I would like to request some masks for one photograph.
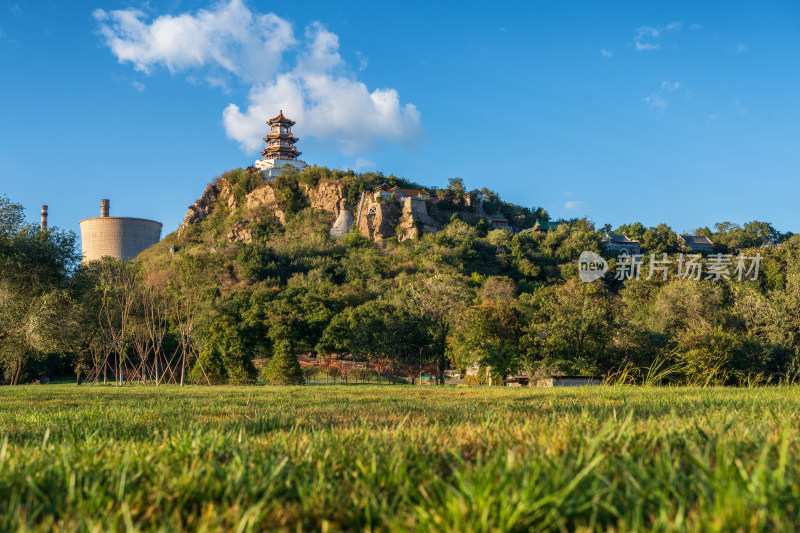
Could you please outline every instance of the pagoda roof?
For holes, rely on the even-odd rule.
[[[553,230],[557,230],[560,224],[555,221],[542,221],[536,220],[535,224],[532,229],[537,230],[548,231]]]
[[[295,125],[295,122],[289,119],[283,115],[282,110],[280,110],[279,115],[274,118],[270,119],[267,124],[278,124],[283,123],[291,125]]]
[[[288,152],[295,152],[298,150],[293,146],[289,147],[283,146],[267,146],[266,148],[265,146],[265,151],[272,152],[281,152],[279,151]]]
[[[296,143],[299,139],[292,134],[280,133],[275,133],[271,132],[262,140],[266,141],[270,139],[279,139],[290,140]]]
[[[606,243],[619,244],[628,244],[639,243],[639,241],[629,239],[626,234],[606,233],[602,240],[602,241]]]
[[[710,240],[707,236],[687,235],[681,235],[679,238],[689,245],[713,245],[713,241]]]

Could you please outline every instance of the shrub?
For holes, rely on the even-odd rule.
[[[209,347],[201,352],[190,373],[189,378],[192,383],[203,384],[207,384],[209,380],[212,385],[218,385],[227,383],[228,379],[227,373],[220,352],[214,347]],[[206,379],[207,375],[208,381]]]
[[[278,342],[275,347],[273,356],[264,370],[262,376],[264,383],[275,385],[287,385],[304,384],[304,376],[294,351],[292,343],[285,339]]]

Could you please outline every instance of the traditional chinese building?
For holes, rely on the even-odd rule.
[[[295,145],[299,139],[292,134],[292,127],[296,123],[284,116],[281,109],[279,115],[266,123],[271,127],[269,133],[263,139],[266,143],[266,147],[260,154],[264,157],[254,163],[255,168],[263,172],[268,179],[277,177],[285,166],[290,166],[302,170],[307,167],[306,162],[297,158],[302,154],[296,149]]]
[[[493,228],[498,229],[510,229],[509,221],[504,215],[500,214],[486,216],[486,220],[488,220]]]
[[[394,195],[395,199],[399,201],[409,197],[414,198],[419,198],[428,201],[433,201],[435,200],[427,190],[423,189],[419,190],[409,189],[401,189],[395,186],[391,188],[388,184],[383,184],[377,187],[376,186],[375,199],[377,200],[381,198],[388,199]]]
[[[679,238],[679,243],[689,249],[693,253],[709,253],[713,252],[713,243],[707,236],[701,236],[681,235]]]
[[[626,235],[622,234],[606,233],[602,240],[602,242],[608,250],[613,251],[620,252],[624,251],[630,255],[637,255],[641,253],[641,250],[639,241],[629,239]]]

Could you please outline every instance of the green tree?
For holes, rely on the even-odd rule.
[[[265,383],[273,385],[295,385],[304,383],[304,376],[298,360],[294,352],[293,344],[288,340],[285,339],[278,342],[274,348],[273,355],[263,373],[263,378]]]
[[[63,307],[64,293],[74,268],[80,258],[76,248],[76,238],[74,234],[51,228],[43,230],[36,225],[24,223],[23,207],[2,196],[0,200],[0,303],[0,362],[2,366],[4,379],[13,385],[18,384],[23,376],[23,367],[30,361],[41,357],[58,346],[59,334],[56,323],[52,319]]]
[[[610,368],[613,362],[609,361],[611,332],[611,308],[609,295],[601,285],[584,283],[576,279],[572,279],[563,284],[542,288],[531,294],[526,294],[519,298],[524,320],[523,336],[520,340],[521,346],[532,364],[531,369],[539,368],[545,371],[555,370],[570,373],[595,373]]]
[[[471,295],[466,283],[463,277],[444,273],[438,273],[420,280],[408,288],[408,298],[409,310],[424,321],[422,325],[426,328],[434,353],[439,382],[444,385],[444,373],[448,366],[447,349],[447,339],[460,314],[466,307]]]

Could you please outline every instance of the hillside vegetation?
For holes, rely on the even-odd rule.
[[[217,383],[253,383],[258,377],[255,363],[268,361],[279,342],[287,341],[292,353],[311,357],[344,358],[371,363],[393,376],[428,374],[443,380],[445,369],[479,369],[467,382],[497,382],[512,375],[601,374],[638,383],[656,375],[660,381],[728,384],[794,380],[800,368],[800,237],[780,233],[767,223],[721,224],[695,232],[711,236],[719,252],[762,257],[758,279],[647,279],[646,265],[641,279],[615,280],[618,260],[602,248],[601,238],[611,227],[599,228],[586,219],[564,221],[544,234],[493,229],[485,215],[503,213],[516,231],[548,218],[546,212],[507,204],[485,189],[483,206],[467,205],[461,180],[452,180],[446,189],[428,191],[440,201],[427,204],[427,215],[440,231],[419,231],[409,239],[403,206],[385,198],[376,207],[383,219],[367,239],[362,223],[339,239],[328,233],[342,211],[357,212],[364,193],[383,183],[413,189],[421,186],[381,174],[341,172],[313,166],[302,173],[287,173],[269,183],[241,168],[218,177],[190,210],[181,229],[142,254],[132,265],[97,263],[71,271],[69,261],[53,266],[59,276],[48,278],[17,313],[51,317],[31,322],[42,334],[14,332],[11,312],[1,317],[0,349],[7,381],[34,379],[58,366],[87,374],[106,350],[119,364],[154,366],[152,353],[185,355],[187,380]],[[615,229],[641,242],[645,253],[666,254],[673,259],[685,252],[671,228],[633,223]],[[585,284],[578,279],[578,257],[582,251],[596,252],[609,258],[609,271],[601,280]],[[157,343],[147,344],[148,314],[160,300],[164,324]],[[10,221],[5,232],[9,247],[23,238],[21,221]],[[53,239],[60,234],[51,230],[36,238]],[[24,263],[4,263],[9,271]]]

